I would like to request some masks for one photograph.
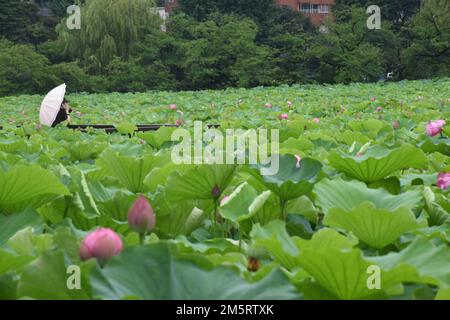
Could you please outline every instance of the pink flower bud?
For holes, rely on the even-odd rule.
[[[443,120],[438,120],[434,121],[429,121],[426,127],[426,134],[429,136],[435,136],[442,132],[442,127],[447,123]]]
[[[293,103],[291,101],[287,101],[288,106],[291,107],[293,106]]]
[[[178,126],[180,126],[184,124],[184,121],[182,119],[178,119],[178,121],[177,119],[175,124]]]
[[[282,120],[286,120],[290,117],[289,116],[288,114],[281,114],[280,116],[279,114],[279,119]]]
[[[154,228],[156,220],[153,210],[150,204],[146,198],[141,195],[133,204],[129,211],[128,216],[128,222],[131,227],[139,233],[144,234],[150,231]]]
[[[215,198],[216,198],[220,196],[221,191],[218,185],[216,184],[213,188],[211,192],[211,195]]]
[[[384,109],[380,106],[376,108],[377,113],[378,112],[380,112]]]
[[[393,121],[392,125],[393,129],[398,129],[400,125],[399,122],[400,121]]]
[[[172,104],[169,106],[170,110],[177,110],[177,105],[176,104]]]
[[[314,117],[313,122],[317,124],[320,123],[320,119],[319,118],[315,118]]]
[[[450,185],[450,173],[439,173],[437,177],[437,186],[442,190],[446,190]]]
[[[123,247],[121,238],[113,230],[106,228],[99,228],[92,232],[82,241],[80,249],[80,256],[83,261],[92,258],[97,258],[100,262],[104,262],[108,260],[112,257],[119,254]]]
[[[272,108],[273,105],[270,103],[266,103],[265,106],[267,108]]]
[[[373,97],[369,100],[373,102],[376,100],[376,97]]]

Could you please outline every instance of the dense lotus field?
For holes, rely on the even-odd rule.
[[[73,109],[72,122],[80,124],[116,124],[121,132],[112,134],[95,130],[73,131],[62,126],[52,129],[36,126],[41,96],[0,97],[0,208],[0,299],[450,299],[450,79],[437,80],[342,86],[310,86],[171,93],[155,92],[136,94],[70,94],[68,98]],[[221,129],[279,129],[280,170],[273,176],[262,175],[261,165],[176,164],[171,161],[171,150],[178,144],[170,139],[175,128],[163,128],[155,132],[133,133],[134,124],[173,123],[192,131],[194,119],[207,124],[219,124]]]

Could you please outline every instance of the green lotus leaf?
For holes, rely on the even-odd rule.
[[[154,165],[155,160],[153,156],[146,156],[137,158],[133,158],[117,155],[112,150],[106,150],[97,161],[98,164],[107,170],[108,174],[114,177],[127,189],[135,193],[148,191],[144,181],[146,175],[151,171],[155,164]]]
[[[392,150],[385,146],[379,145],[371,147],[361,156],[355,156],[339,151],[332,151],[328,158],[331,166],[351,177],[366,182],[374,182],[387,177],[401,169],[410,168],[425,169],[427,165],[428,161],[423,151],[409,144],[405,144],[400,147]]]
[[[84,161],[93,159],[97,158],[100,153],[107,147],[107,142],[85,141],[77,141],[77,142],[66,145],[65,148],[70,155],[72,160]]]
[[[199,165],[188,170],[181,174],[176,171],[169,178],[165,190],[170,200],[179,201],[197,199],[203,200],[212,199],[210,200],[217,199],[231,180],[236,170],[237,166],[233,165]],[[212,191],[217,187],[216,194]]]
[[[406,232],[414,230],[422,226],[416,219],[412,211],[404,207],[401,207],[393,211],[376,208],[374,204],[370,202],[362,202],[360,205],[356,206],[350,211],[338,208],[333,208],[329,210],[324,219],[323,224],[338,228],[342,228],[350,231],[360,240],[375,248],[382,248],[393,242]]]
[[[419,146],[424,152],[428,153],[439,152],[445,155],[450,156],[450,138],[431,137],[427,137],[426,139],[419,144]]]
[[[398,195],[393,195],[382,189],[369,189],[364,183],[357,181],[345,181],[341,179],[330,180],[325,179],[315,185],[314,192],[317,197],[316,202],[326,214],[333,208],[339,208],[348,211],[350,211],[363,202],[372,202],[376,208],[392,211],[404,207],[409,209],[413,209],[421,202],[422,198],[420,192],[416,190],[404,192]]]
[[[88,291],[89,285],[87,281],[87,275],[93,266],[93,259],[89,263],[85,263],[80,266],[80,289],[70,289],[68,285],[70,275],[67,271],[70,264],[65,261],[64,253],[61,251],[50,251],[44,253],[37,259],[28,265],[22,274],[17,289],[17,293],[18,297],[39,299],[64,300],[85,300],[90,298]]]
[[[368,269],[372,264],[363,257],[362,252],[358,249],[353,248],[354,243],[340,234],[336,231],[332,229],[322,229],[313,235],[312,240],[304,240],[300,239],[296,240],[300,253],[297,259],[298,263],[302,267],[325,289],[340,299],[360,299],[375,298],[383,295],[382,290],[368,288],[367,281],[369,276]]]
[[[419,236],[407,247],[399,252],[392,252],[380,257],[371,257],[370,259],[386,272],[383,281],[394,283],[395,282],[404,282],[425,283],[438,286],[439,288],[447,290],[450,288],[450,272],[448,267],[450,263],[450,251],[447,244],[435,244],[424,237]]]
[[[17,232],[22,229],[26,227],[35,227],[40,226],[44,223],[35,210],[31,209],[27,209],[21,213],[17,213],[6,216],[0,215],[0,247],[4,244]]]
[[[229,197],[225,204],[220,207],[220,212],[221,216],[225,218],[234,222],[238,222],[249,218],[253,216],[264,204],[266,200],[267,200],[271,193],[270,191],[266,191],[260,194],[250,185],[246,182],[244,182],[234,190]]]
[[[263,181],[266,186],[283,200],[289,200],[294,199],[308,193],[312,190],[315,179],[322,167],[321,163],[319,161],[309,158],[305,158],[301,160],[300,167],[297,167],[297,160],[295,156],[288,154],[284,155],[279,155],[279,169],[277,173],[273,175],[261,175]],[[261,170],[266,166],[256,165],[255,167]]]
[[[103,269],[95,268],[91,274],[91,283],[94,297],[113,300],[122,299],[182,300],[187,299],[203,300],[207,299],[228,300],[237,300],[246,299],[253,300],[276,299],[298,299],[299,295],[284,274],[279,270],[275,270],[260,281],[253,283],[248,283],[230,268],[222,266],[208,270],[203,269],[192,262],[180,260],[173,257],[168,246],[160,243],[141,247],[126,248],[120,255],[111,259]]]
[[[20,165],[12,167],[7,173],[0,168],[0,212],[6,213],[17,212],[21,211],[27,207],[37,208],[55,198],[56,196],[70,194],[67,189],[53,173],[38,166],[23,166]]]
[[[279,263],[287,269],[294,269],[298,264],[296,258],[299,254],[299,250],[292,239],[287,232],[285,225],[285,223],[279,220],[275,220],[263,226],[259,224],[253,225],[250,235],[255,247],[261,247],[265,249],[273,256],[275,261]]]

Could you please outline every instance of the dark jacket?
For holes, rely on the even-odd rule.
[[[54,127],[60,123],[68,119],[68,116],[66,110],[62,107],[61,107],[52,125],[52,127]],[[69,114],[71,111],[72,110],[69,110]]]

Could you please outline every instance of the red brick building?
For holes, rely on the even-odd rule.
[[[310,18],[313,25],[320,25],[326,17],[331,15],[332,9],[333,4],[334,6],[334,0],[275,0],[278,5],[283,6],[289,6],[294,10],[299,11]],[[166,0],[166,4],[165,7],[167,12],[171,11],[173,7],[177,5],[177,0]]]
[[[313,25],[319,25],[323,22],[326,17],[330,16],[332,11],[332,7],[334,4],[334,0],[276,0],[277,4],[281,6],[289,6],[294,10],[299,11],[310,18]]]

